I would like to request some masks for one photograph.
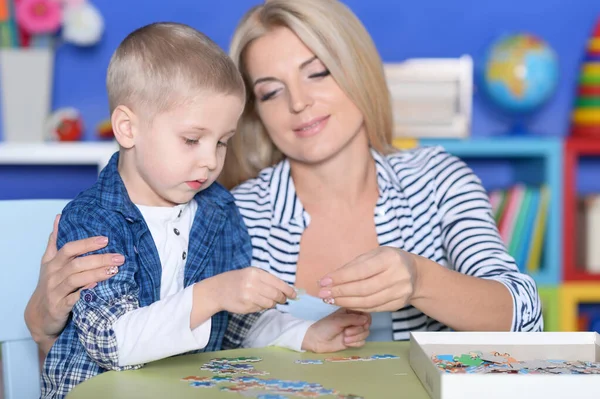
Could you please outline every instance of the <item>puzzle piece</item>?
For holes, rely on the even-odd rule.
[[[310,364],[319,365],[323,364],[325,363],[321,360],[315,359],[299,359],[294,362],[297,364],[301,364],[312,365]]]
[[[520,361],[507,353],[494,352],[488,353],[482,353],[478,351],[474,351],[467,354],[453,355],[433,355],[431,358],[435,365],[444,372],[449,373],[492,373],[515,374],[600,374],[600,363],[576,361],[569,361],[550,359],[537,359],[524,361]]]
[[[236,357],[234,358],[217,358],[211,359],[210,363],[245,363],[258,362],[262,361],[262,358],[258,357]]]
[[[384,354],[380,355],[376,354],[371,356],[371,359],[375,360],[392,359],[397,359],[400,357],[395,355],[389,354]]]
[[[217,385],[215,384],[217,383],[210,381],[191,381],[189,385],[193,387],[202,388],[211,388]]]

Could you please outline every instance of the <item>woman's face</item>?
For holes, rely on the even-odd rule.
[[[363,145],[367,142],[362,113],[341,89],[322,62],[314,54],[292,31],[286,28],[277,28],[251,43],[246,52],[244,61],[251,81],[253,93],[256,99],[257,111],[273,142],[289,158],[299,162],[311,164],[325,162],[352,145]],[[356,140],[360,136],[365,140]]]

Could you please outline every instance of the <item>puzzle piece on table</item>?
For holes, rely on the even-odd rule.
[[[257,398],[290,398],[294,397],[303,398],[317,398],[321,396],[331,396],[341,399],[364,399],[360,396],[351,394],[344,394],[335,389],[327,388],[317,383],[293,380],[267,379],[248,375],[226,376],[215,375],[211,377],[190,376],[182,378],[181,380],[188,383],[190,387],[201,388],[209,388],[216,387],[220,390],[227,392],[237,393],[243,396]],[[234,364],[227,364],[210,362],[205,365],[207,369],[216,373],[265,373],[257,370],[244,367],[236,368],[226,368]],[[362,359],[356,356],[350,358],[355,361]]]
[[[230,358],[217,358],[211,359],[210,363],[233,363],[231,364],[240,363],[247,363],[258,362],[262,361],[262,358],[258,357],[234,357]]]
[[[219,358],[213,359],[200,367],[200,370],[206,371],[210,371],[219,376],[231,376],[236,374],[257,375],[266,375],[270,373],[256,369],[252,364],[244,363],[242,362],[257,362],[263,359],[256,357],[239,357],[237,358]]]
[[[188,376],[181,379],[181,381],[207,381],[211,380],[211,377],[192,376]]]
[[[191,381],[189,385],[193,387],[200,388],[211,388],[215,386],[216,386],[216,382],[210,381]]]
[[[295,361],[296,364],[315,365],[320,365],[325,363],[321,360],[315,359],[299,359]]]
[[[384,354],[380,355],[376,354],[374,355],[372,355],[371,358],[372,360],[376,360],[393,359],[397,359],[400,357],[395,355],[389,354]]]
[[[377,354],[367,357],[356,356],[342,357],[332,357],[324,359],[327,362],[341,362],[362,361],[382,360],[387,359],[398,359],[399,357],[395,355],[387,354]]]

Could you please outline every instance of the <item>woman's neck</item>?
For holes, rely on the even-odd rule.
[[[315,205],[322,206],[324,202],[334,206],[346,205],[351,206],[361,201],[365,196],[372,197],[378,190],[376,175],[375,162],[370,151],[366,137],[356,140],[333,157],[319,164],[304,164],[290,160],[291,173],[297,193],[305,208]]]

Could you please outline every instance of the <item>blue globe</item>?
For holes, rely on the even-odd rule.
[[[487,98],[493,107],[510,117],[516,118],[530,115],[540,109],[552,96],[556,90],[559,77],[559,70],[557,56],[547,43],[532,34],[520,33],[504,36],[493,42],[482,61],[480,83]]]

